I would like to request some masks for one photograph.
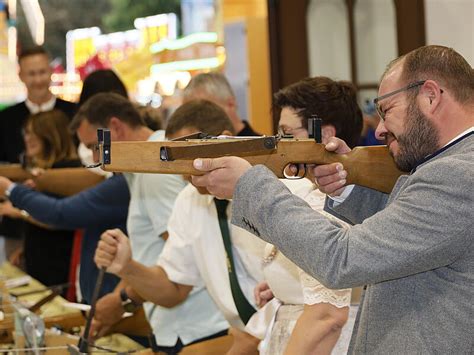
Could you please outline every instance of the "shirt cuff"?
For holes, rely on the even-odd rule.
[[[5,195],[8,199],[10,196],[12,191],[17,185],[16,183],[12,183],[5,191]]]
[[[353,184],[351,185],[346,186],[342,193],[338,196],[328,196],[333,202],[333,206],[335,207],[339,205],[344,202],[347,197],[349,197],[349,196],[353,189],[355,185]]]

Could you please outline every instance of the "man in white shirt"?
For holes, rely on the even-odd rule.
[[[230,233],[232,256],[228,257],[225,247],[213,196],[209,195],[205,190],[199,190],[189,184],[178,196],[168,226],[169,237],[155,267],[147,267],[138,263],[133,260],[127,238],[119,230],[111,230],[104,233],[96,254],[97,265],[109,267],[108,271],[119,275],[143,297],[157,304],[166,305],[185,300],[193,288],[205,286],[217,306],[231,326],[236,329],[234,346],[230,353],[255,353],[258,340],[243,332],[245,324],[234,297],[235,287],[239,287],[246,302],[255,309],[253,290],[258,281],[262,280],[261,263],[264,245],[260,240],[242,229],[231,226]],[[174,113],[168,124],[167,133],[169,137],[177,137],[201,131],[210,134],[232,134],[232,126],[224,111],[209,101],[194,101],[183,105]],[[239,286],[231,283],[229,275],[228,267],[233,267]],[[227,223],[230,216],[230,207],[227,206]]]

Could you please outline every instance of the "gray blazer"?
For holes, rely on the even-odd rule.
[[[276,246],[295,263],[328,287],[336,289],[368,285],[362,301],[351,342],[350,353],[359,354],[474,354],[474,135],[471,134],[420,165],[414,173],[400,178],[388,200],[387,196],[368,189],[356,188],[345,202],[334,210],[356,225],[346,229],[339,227],[323,216],[315,212],[302,200],[292,194],[269,170],[262,166],[253,167],[238,182],[234,196],[232,223],[244,228]]]

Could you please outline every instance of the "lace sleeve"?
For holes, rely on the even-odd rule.
[[[304,304],[311,305],[319,303],[329,303],[334,306],[338,308],[346,307],[350,305],[351,297],[351,289],[332,290],[327,288],[314,278],[309,275],[305,272],[299,268],[300,280],[301,284],[303,293],[304,300]]]

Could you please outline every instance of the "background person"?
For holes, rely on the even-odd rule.
[[[68,129],[69,120],[65,114],[56,110],[36,114],[27,119],[24,128],[25,154],[28,167],[45,169],[52,168],[59,168],[80,167],[81,164],[77,156],[76,149]],[[26,272],[39,281],[47,286],[64,283],[68,281],[74,232],[66,230],[45,228],[28,222],[25,228],[24,252],[26,267]],[[20,218],[26,214],[12,206],[11,202],[5,202],[0,209],[0,213],[14,218]]]
[[[267,243],[263,260],[263,269],[266,281],[276,297],[256,313],[247,326],[248,331],[259,335],[263,340],[260,347],[260,354],[306,354],[310,353],[327,354],[333,352],[339,354],[346,353],[355,318],[357,307],[352,307],[350,321],[346,324],[349,314],[349,307],[351,299],[351,289],[335,290],[329,289],[295,265],[272,244]],[[307,128],[309,118],[315,114],[322,119],[322,143],[326,144],[330,138],[335,136],[342,137],[353,147],[358,142],[362,126],[362,114],[357,102],[355,87],[351,83],[343,81],[334,81],[326,77],[315,77],[304,79],[281,90],[274,95],[273,110],[280,115],[279,132],[285,135],[291,135],[299,139],[310,138]],[[296,180],[281,179],[291,192],[305,200],[315,210],[323,214],[325,196],[308,179]],[[259,293],[264,292],[260,284],[256,291],[257,301],[261,300]],[[274,321],[264,327],[265,319]],[[334,219],[335,223],[344,224],[341,220]]]
[[[19,76],[21,80],[25,85],[27,90],[27,96],[26,100],[17,104],[0,111],[0,161],[12,163],[18,163],[20,154],[23,152],[25,147],[22,135],[22,129],[27,118],[32,114],[56,109],[62,111],[70,120],[76,111],[76,104],[61,99],[56,97],[50,92],[51,78],[52,71],[50,65],[50,59],[48,54],[43,47],[34,47],[21,52],[18,58],[19,68]]]
[[[80,259],[79,287],[76,295],[78,300],[90,304],[97,275],[91,252],[95,251],[96,244],[102,232],[110,228],[119,228],[126,231],[126,220],[130,196],[127,184],[122,174],[115,174],[111,178],[92,188],[70,197],[60,198],[41,193],[20,184],[15,184],[7,179],[0,177],[0,192],[7,190],[11,193],[9,198],[15,207],[26,211],[38,221],[42,223],[69,230],[84,229],[79,255],[74,254]],[[94,95],[101,92],[114,92],[124,97],[128,97],[125,87],[118,76],[112,70],[98,70],[90,74],[84,81],[79,101],[81,105]],[[88,165],[94,163],[92,150],[87,148],[82,142],[77,149],[83,164]],[[104,279],[100,295],[111,292],[119,281],[116,276],[108,274]],[[74,298],[72,293],[70,298]]]
[[[237,136],[256,136],[260,135],[251,128],[248,122],[239,117],[235,95],[230,84],[224,75],[216,72],[212,72],[208,73],[202,73],[194,76],[183,91],[183,102],[185,103],[192,100],[201,99],[208,100],[220,106],[226,113],[230,119],[234,128],[234,131]]]
[[[48,54],[43,47],[32,47],[21,52],[18,58],[20,79],[25,85],[27,92],[27,96],[26,100],[17,104],[0,111],[0,162],[11,163],[20,163],[20,156],[24,151],[25,147],[22,132],[26,119],[32,114],[57,109],[63,112],[70,118],[74,115],[76,107],[74,103],[68,102],[54,96],[49,89],[51,82],[51,74],[50,59]],[[22,245],[22,241],[24,236],[24,225],[21,221],[3,217],[0,222],[0,235],[5,236],[5,251],[8,259],[12,252]]]
[[[90,73],[84,80],[78,103],[78,107],[80,107],[91,97],[99,93],[113,92],[128,99],[128,93],[124,84],[119,77],[113,70],[107,69],[100,69]],[[78,147],[78,153],[84,165],[86,166],[94,164],[93,156],[93,152],[85,147],[82,142]],[[103,175],[110,175],[99,168],[91,169],[91,171]]]

